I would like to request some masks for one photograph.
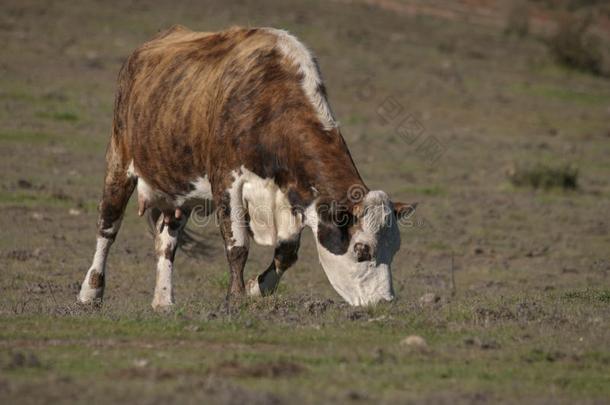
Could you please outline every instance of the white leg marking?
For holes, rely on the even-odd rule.
[[[171,260],[164,257],[159,257],[157,264],[156,282],[152,306],[154,309],[158,309],[172,306],[174,303],[173,288],[172,283],[173,263]]]
[[[283,272],[275,267],[269,270],[268,270],[247,282],[246,289],[247,295],[251,297],[267,296],[273,294],[277,287],[280,281]]]
[[[246,292],[249,297],[258,297],[262,296],[262,294],[258,280],[259,276],[258,276],[251,279],[246,283]]]
[[[97,299],[101,299],[103,295],[103,283],[107,257],[112,240],[99,236],[97,239],[96,249],[91,267],[90,267],[82,284],[78,299],[82,303],[89,303]]]
[[[156,281],[154,293],[154,297],[152,303],[152,307],[156,309],[165,308],[174,304],[174,299],[172,282],[173,264],[173,254],[177,246],[179,230],[170,231],[170,225],[165,225],[162,232],[158,235],[155,242],[158,259],[156,271]],[[163,222],[163,217],[159,220]]]

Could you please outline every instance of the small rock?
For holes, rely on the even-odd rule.
[[[420,336],[416,335],[410,335],[401,341],[401,345],[416,349],[418,350],[425,351],[428,349],[428,346],[425,340],[425,339]]]
[[[44,215],[43,214],[38,212],[35,212],[31,214],[31,217],[35,220],[40,221],[45,219]]]
[[[136,359],[135,361],[134,359],[133,365],[138,368],[143,368],[147,367],[150,363],[148,360],[144,359]]]
[[[434,305],[434,304],[439,302],[441,298],[440,296],[434,293],[430,292],[425,294],[421,296],[419,300],[420,304],[422,307]]]
[[[200,326],[191,324],[193,325],[189,325],[184,328],[186,331],[193,332],[199,332],[201,330]]]
[[[71,215],[73,216],[77,216],[81,215],[82,211],[75,208],[70,208],[68,212],[70,216]]]
[[[484,253],[484,250],[480,247],[476,247],[473,249],[473,253],[476,255],[479,255]]]

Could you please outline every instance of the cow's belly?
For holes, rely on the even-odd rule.
[[[163,211],[170,211],[179,208],[191,210],[201,207],[209,207],[212,200],[211,186],[207,176],[195,178],[187,183],[189,191],[187,193],[173,194],[168,194],[152,186],[150,182],[135,169],[132,161],[128,169],[128,175],[137,178],[137,189],[139,209],[142,214],[146,208],[157,208]]]
[[[272,179],[264,179],[246,170],[244,174],[244,180],[242,188],[242,194],[243,206],[249,217],[249,226],[255,242],[259,244],[273,246],[279,241],[292,239],[302,230],[302,221],[301,214],[293,214],[290,203],[285,195]]]

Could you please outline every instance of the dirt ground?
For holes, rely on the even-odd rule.
[[[610,79],[559,67],[548,53],[547,37],[536,31],[522,37],[508,34],[499,24],[475,24],[439,13],[402,13],[386,4],[402,2],[241,0],[225,1],[122,2],[6,0],[0,6],[0,342],[0,403],[80,402],[183,403],[447,403],[607,403],[610,397]],[[412,223],[401,228],[402,247],[392,266],[397,302],[369,308],[349,308],[332,289],[319,266],[310,231],[305,232],[298,262],[284,277],[276,297],[226,303],[227,267],[218,229],[213,223],[200,229],[207,248],[194,257],[178,253],[175,280],[177,306],[170,314],[155,314],[151,308],[155,264],[152,242],[132,200],[109,260],[105,301],[101,309],[75,305],[75,296],[93,254],[97,203],[101,192],[105,147],[110,130],[115,81],[120,65],[133,48],[175,22],[206,32],[234,25],[273,26],[288,29],[302,39],[318,57],[336,115],[359,170],[370,188],[383,189],[398,200],[420,203]],[[506,175],[517,167],[537,164],[571,165],[579,170],[576,190],[516,188]],[[271,261],[272,249],[253,247],[245,277],[260,273]]]

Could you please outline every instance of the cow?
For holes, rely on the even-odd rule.
[[[401,245],[397,219],[410,215],[414,209],[413,205],[392,202],[386,193],[368,189],[357,170],[328,102],[317,61],[303,44],[288,32],[272,28],[232,28],[218,32],[195,32],[181,26],[173,26],[136,49],[128,58],[119,72],[111,137],[106,152],[106,169],[102,197],[98,207],[97,242],[93,262],[86,275],[77,298],[80,303],[101,302],[104,292],[106,262],[110,248],[117,235],[130,195],[137,189],[139,216],[147,214],[154,224],[154,242],[157,259],[153,309],[167,309],[175,303],[172,282],[175,253],[189,216],[205,202],[214,207],[228,262],[230,281],[228,296],[268,296],[276,290],[282,274],[296,261],[302,230],[308,226],[313,232],[320,262],[331,284],[341,297],[354,306],[394,300],[390,263]],[[269,268],[244,284],[243,273],[251,239],[260,244],[274,247],[274,256]]]

